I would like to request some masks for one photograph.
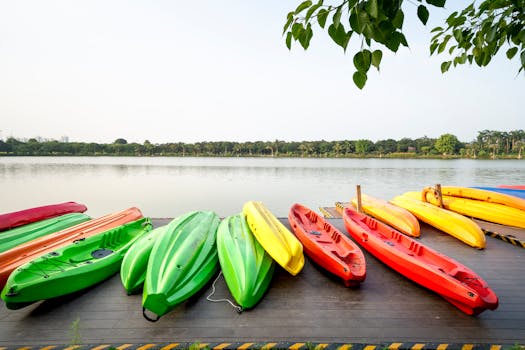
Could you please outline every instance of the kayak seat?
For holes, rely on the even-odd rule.
[[[98,249],[91,252],[91,256],[96,259],[99,259],[107,256],[113,253],[113,250],[101,248],[102,249]]]

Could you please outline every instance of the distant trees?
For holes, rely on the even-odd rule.
[[[0,140],[0,155],[45,156],[180,156],[265,157],[426,157],[503,158],[522,158],[525,145],[525,130],[516,130],[507,132],[490,130],[479,131],[476,139],[467,143],[461,143],[454,134],[444,134],[436,139],[425,136],[415,139],[408,138],[379,140],[375,142],[365,139],[354,140],[316,141],[281,141],[283,140],[236,142],[226,141],[189,143],[175,142],[160,144],[155,144],[146,139],[143,144],[133,142],[129,144],[125,139],[120,138],[109,144],[49,141],[40,141],[35,138],[23,141],[10,137],[5,141]]]
[[[437,151],[446,156],[446,155],[450,155],[457,154],[460,144],[461,144],[455,135],[449,134],[444,134],[439,137],[436,141],[434,147],[435,147]]]

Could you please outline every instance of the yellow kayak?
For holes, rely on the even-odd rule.
[[[391,226],[405,234],[414,237],[420,237],[420,228],[418,220],[407,210],[398,206],[393,205],[384,200],[363,194],[361,195],[362,207],[362,211],[367,214],[376,218]],[[353,198],[351,202],[357,208],[357,198]]]
[[[414,198],[410,192],[394,198],[390,202],[409,211],[420,220],[454,237],[471,246],[482,250],[486,244],[485,235],[477,224],[473,221],[463,216],[456,213],[433,205]],[[420,196],[422,194],[415,192]]]
[[[525,228],[525,211],[516,208],[501,204],[486,201],[463,198],[445,195],[442,198],[444,208],[466,216],[504,225]],[[426,189],[421,192],[409,192],[405,194],[413,198],[424,200],[434,205],[438,205],[438,201],[433,192]],[[425,193],[425,198],[422,197]]]
[[[293,275],[297,275],[302,270],[305,261],[303,253],[303,247],[299,240],[260,202],[250,201],[243,205],[243,213],[246,217],[247,222],[256,239],[271,257],[286,270]]]
[[[525,199],[514,196],[496,192],[492,191],[474,188],[461,187],[453,186],[442,186],[441,190],[443,196],[450,196],[463,198],[468,199],[483,201],[490,203],[500,204],[525,211]]]

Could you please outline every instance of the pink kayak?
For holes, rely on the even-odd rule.
[[[37,207],[4,214],[0,214],[0,231],[3,231],[20,226],[70,213],[80,213],[84,212],[88,209],[85,205],[74,202],[67,202],[63,203]]]

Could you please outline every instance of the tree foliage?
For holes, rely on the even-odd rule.
[[[353,62],[356,70],[353,75],[353,81],[358,88],[362,89],[366,85],[368,71],[372,66],[379,70],[384,49],[396,52],[402,46],[409,46],[403,30],[405,14],[402,8],[403,0],[341,0],[335,5],[325,5],[323,0],[316,2],[305,0],[295,10],[288,13],[283,33],[287,47],[291,49],[293,41],[298,42],[306,50],[309,46],[314,32],[313,28],[317,25],[326,31],[332,40],[346,52],[351,38],[355,37],[360,43],[360,49],[353,54]],[[519,72],[525,68],[525,15],[525,0],[486,0],[476,7],[474,2],[459,13],[454,11],[447,19],[447,27],[437,27],[432,30],[436,33],[432,39],[430,47],[431,54],[440,54],[446,51],[454,58],[441,64],[441,71],[446,72],[453,65],[476,62],[479,66],[486,66],[503,45],[508,44],[507,57],[512,60],[519,51],[521,63]],[[418,0],[411,3],[416,7],[414,13],[425,26],[430,16],[429,7],[444,7],[447,0]]]
[[[379,140],[375,142],[365,139],[354,140],[318,141],[253,141],[241,142],[223,141],[190,143],[176,142],[154,144],[147,140],[142,144],[134,142],[104,144],[77,142],[61,142],[54,140],[38,141],[37,139],[19,140],[11,137],[4,141],[0,140],[0,156],[10,155],[15,156],[183,156],[233,157],[370,157],[440,157],[445,153],[446,157],[493,158],[503,157],[520,158],[525,147],[525,130],[516,130],[508,132],[500,131],[484,130],[479,132],[476,140],[468,143],[461,143],[455,135],[448,134],[442,135],[437,139],[424,136],[416,139],[407,138]]]

